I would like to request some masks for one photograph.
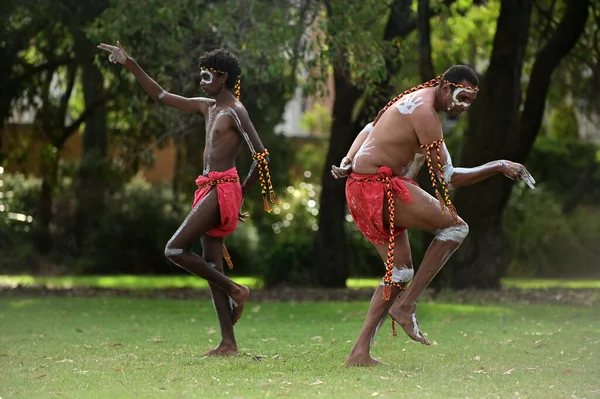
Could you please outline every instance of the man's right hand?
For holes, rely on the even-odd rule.
[[[109,62],[116,63],[125,64],[129,56],[121,46],[119,41],[117,41],[117,46],[113,46],[108,44],[102,43],[96,47],[110,53],[109,58]]]
[[[345,178],[351,173],[352,169],[352,161],[349,157],[344,157],[341,162],[339,167],[332,164],[332,168],[331,173],[334,178],[337,179]]]

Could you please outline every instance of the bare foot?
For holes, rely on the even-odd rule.
[[[242,315],[246,300],[249,296],[250,291],[248,287],[243,286],[239,286],[239,292],[235,296],[231,295],[232,319],[233,324],[235,325]]]
[[[204,356],[209,357],[220,356],[237,355],[238,353],[237,345],[235,343],[231,344],[228,344],[220,343],[219,346],[205,353]]]
[[[368,354],[363,356],[359,355],[354,355],[352,354],[348,356],[345,362],[345,367],[353,367],[357,366],[362,367],[374,366],[383,365],[387,365],[387,364],[369,356]]]
[[[401,326],[410,338],[425,345],[430,345],[430,342],[421,333],[416,316],[416,302],[410,305],[406,305],[403,303],[397,303],[389,309],[389,313],[393,320]]]

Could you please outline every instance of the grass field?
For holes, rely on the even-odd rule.
[[[236,330],[242,355],[231,358],[203,358],[202,353],[218,344],[219,330],[210,301],[191,301],[118,298],[38,298],[7,296],[0,299],[0,398],[15,398],[294,398],[600,398],[600,320],[596,308],[586,307],[512,304],[499,306],[483,306],[423,303],[419,309],[421,327],[436,344],[430,347],[410,342],[402,335],[392,339],[388,322],[382,329],[374,348],[374,355],[390,365],[373,368],[345,368],[342,364],[361,326],[368,302],[326,303],[250,303]]]
[[[7,275],[0,275],[0,286],[14,286],[19,284],[28,285],[47,286],[53,288],[64,288],[87,287],[138,289],[183,288],[208,288],[208,283],[204,280],[192,275],[154,276],[118,275],[94,276],[67,276],[53,277],[22,275],[17,276]],[[536,289],[545,288],[581,288],[600,289],[600,279],[579,280],[561,279],[540,279],[506,278],[502,280],[503,285],[511,287]],[[380,278],[350,278],[347,282],[348,288],[374,288],[379,284]],[[235,276],[234,280],[239,283],[254,288],[261,288],[263,284],[259,277],[239,277]]]

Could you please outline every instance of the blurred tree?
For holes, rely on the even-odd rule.
[[[551,31],[546,42],[536,53],[527,86],[525,101],[521,105],[521,85],[533,2],[528,0],[504,0],[501,4],[492,54],[489,65],[481,84],[481,91],[469,114],[469,128],[466,135],[462,153],[461,166],[476,166],[493,159],[509,159],[523,164],[531,150],[540,128],[552,75],[560,63],[574,47],[584,30],[589,12],[589,0],[571,0],[567,2],[560,23]],[[440,282],[458,289],[467,287],[486,288],[498,287],[502,276],[510,262],[506,236],[502,229],[502,215],[515,183],[501,175],[476,185],[459,189],[456,194],[455,205],[470,226],[471,233],[440,275]]]

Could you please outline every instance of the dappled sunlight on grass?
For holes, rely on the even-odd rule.
[[[523,304],[508,304],[500,306],[423,303],[417,310],[421,329],[434,343],[428,347],[413,342],[401,331],[393,338],[389,319],[382,327],[373,345],[373,355],[389,364],[384,368],[345,368],[343,363],[362,325],[369,301],[305,303],[251,303],[235,330],[241,354],[235,357],[205,358],[201,354],[217,345],[220,339],[219,324],[210,300],[188,301],[115,297],[91,298],[0,298],[0,318],[3,328],[0,337],[0,382],[3,397],[48,397],[48,393],[59,392],[61,397],[115,398],[128,397],[230,397],[393,398],[404,397],[433,398],[546,397],[550,398],[597,397],[597,372],[599,319],[594,308]]]
[[[546,279],[524,278],[505,278],[501,280],[504,286],[528,289],[564,288],[583,289],[600,289],[600,279]]]
[[[510,306],[498,306],[488,305],[484,306],[465,304],[439,303],[435,304],[436,309],[444,313],[479,314],[485,313],[486,314],[493,314],[506,313],[511,312]]]
[[[208,284],[204,279],[191,275],[165,276],[146,276],[124,275],[100,276],[67,276],[53,277],[24,275],[18,276],[8,276],[4,275],[0,277],[0,286],[14,286],[19,285],[46,286],[50,288],[64,288],[87,287],[137,289],[185,288],[208,288]],[[236,277],[232,278],[240,284],[246,285],[252,288],[259,288],[263,285],[261,279],[254,277]]]
[[[72,276],[62,276],[0,275],[0,286],[8,287],[20,285],[41,286],[52,288],[66,288],[89,287],[135,289],[189,288],[208,288],[208,283],[204,280],[192,275],[172,275],[162,276],[140,275]],[[600,279],[579,280],[559,279],[546,279],[504,278],[501,283],[507,287],[528,289],[567,288],[580,289],[600,289]],[[374,289],[379,285],[381,278],[374,277],[370,278],[348,278],[347,287],[352,289],[369,288]],[[252,289],[263,288],[263,283],[261,277],[241,276],[232,276],[233,280],[240,284],[246,285]]]

